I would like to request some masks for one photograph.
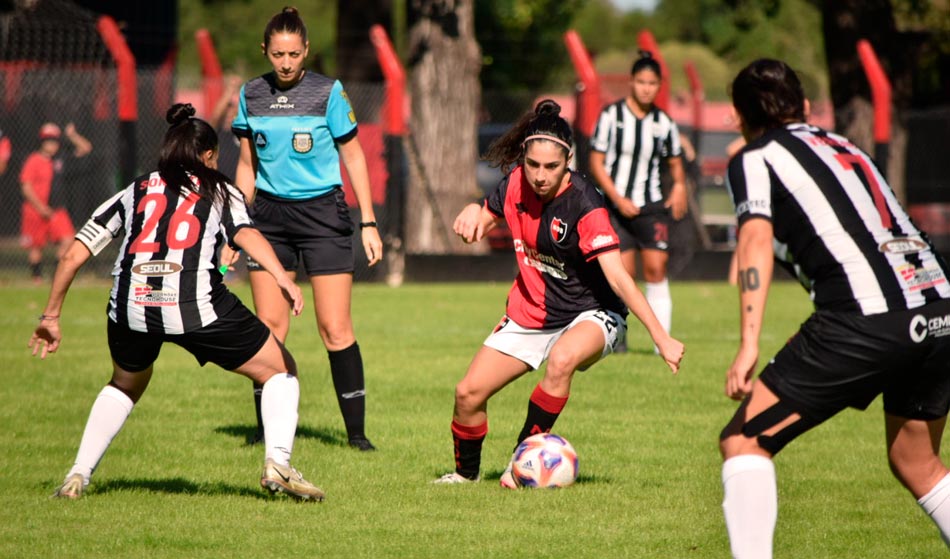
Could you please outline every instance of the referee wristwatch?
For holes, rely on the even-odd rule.
[[[367,228],[377,228],[377,222],[375,221],[368,221],[366,222],[361,222],[360,221],[359,226],[361,230]]]

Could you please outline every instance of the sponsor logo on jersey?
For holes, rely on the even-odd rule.
[[[918,268],[909,262],[895,267],[895,269],[909,291],[918,291],[926,289],[942,284],[946,283],[947,280],[942,270],[938,267]]]
[[[184,268],[176,262],[164,261],[151,261],[138,264],[132,267],[132,273],[145,276],[162,276],[177,273]]]
[[[557,217],[554,217],[551,222],[550,227],[550,231],[553,241],[557,244],[561,243],[567,236],[567,225],[564,221]]]
[[[259,131],[254,133],[254,143],[257,148],[262,149],[266,147],[268,143],[266,135],[262,132]]]
[[[565,264],[556,258],[540,253],[535,249],[525,245],[522,239],[514,239],[514,243],[515,253],[524,253],[523,263],[528,266],[562,280],[567,279],[566,273],[564,272]]]
[[[617,244],[618,242],[616,238],[610,235],[602,234],[595,237],[592,242],[592,249],[597,249],[613,244]]]
[[[747,213],[757,213],[770,214],[770,203],[765,200],[748,200],[739,203],[736,207],[736,214],[741,215]]]
[[[146,284],[137,284],[132,286],[132,301],[135,305],[152,307],[161,306],[176,306],[178,303],[178,292],[169,289],[163,290],[154,288],[150,285]]]
[[[904,254],[917,253],[925,250],[929,248],[928,244],[918,237],[900,237],[884,242],[879,245],[879,251],[883,253],[892,254]]]
[[[289,103],[289,99],[285,96],[281,95],[276,98],[276,102],[271,104],[269,108],[278,110],[293,109],[295,108],[295,103]]]
[[[150,177],[140,182],[140,189],[144,190],[150,187],[164,187],[166,182],[159,177]]]
[[[292,144],[295,151],[299,153],[307,153],[313,148],[313,142],[312,135],[308,132],[295,132],[293,135],[293,140]]]
[[[935,337],[941,337],[950,335],[950,315],[929,318],[918,314],[913,317],[909,324],[909,335],[912,341],[916,343],[922,343],[928,336]]]

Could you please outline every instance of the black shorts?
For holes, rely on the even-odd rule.
[[[666,252],[669,248],[669,231],[672,221],[672,217],[668,209],[659,204],[649,207],[642,208],[642,213],[632,218],[626,218],[620,215],[612,205],[608,204],[608,208],[612,224],[617,233],[620,240],[621,251],[649,249],[658,250]]]
[[[883,393],[885,412],[910,419],[931,420],[945,416],[950,408],[950,299],[914,309],[868,316],[852,313],[817,311],[804,323],[799,331],[763,370],[760,378],[780,399],[816,422],[824,421],[846,407],[865,409],[877,395]]]
[[[301,260],[307,274],[311,276],[353,272],[355,260],[352,237],[355,230],[342,188],[338,188],[319,197],[302,200],[283,199],[259,190],[250,209],[250,214],[255,226],[270,243],[284,268],[289,271],[296,271]],[[263,270],[261,266],[248,256],[247,263],[249,271]]]
[[[264,346],[271,334],[270,329],[243,305],[239,303],[230,311],[210,324],[195,331],[176,335],[135,331],[119,325],[110,319],[107,323],[108,344],[112,358],[120,368],[130,372],[143,371],[154,363],[164,342],[175,343],[190,352],[202,366],[211,361],[226,370],[234,370],[248,361]]]

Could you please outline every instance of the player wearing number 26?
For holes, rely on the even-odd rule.
[[[737,250],[741,309],[739,350],[726,376],[725,394],[743,402],[719,438],[723,458],[724,512],[733,555],[740,558],[771,558],[777,503],[773,456],[792,440],[848,407],[864,409],[883,392],[888,460],[895,476],[911,492],[950,544],[950,474],[938,455],[950,402],[950,289],[948,267],[924,234],[913,224],[869,156],[845,138],[804,123],[809,108],[797,75],[784,62],[763,59],[753,62],[736,76],[730,92],[747,145],[729,162],[728,181],[739,223]],[[794,336],[765,367],[755,383],[752,379],[759,355],[758,342],[773,269],[773,258],[801,279],[816,309]]]
[[[55,273],[49,299],[29,343],[35,356],[57,351],[62,338],[58,321],[69,286],[83,264],[121,234],[125,234],[113,271],[114,281],[108,306],[107,335],[113,366],[113,376],[93,404],[74,465],[54,497],[79,498],[100,460],[148,385],[163,342],[172,342],[188,350],[203,365],[209,361],[261,383],[266,463],[260,484],[269,490],[286,492],[299,499],[322,500],[323,492],[302,478],[289,464],[296,429],[299,392],[295,361],[265,325],[225,288],[217,261],[218,248],[225,242],[252,255],[275,279],[297,315],[302,309],[302,292],[287,275],[267,240],[251,225],[242,195],[217,169],[217,135],[207,122],[195,118],[191,105],[176,104],[167,113],[168,127],[161,150],[157,171],[142,176],[101,205],[80,231],[62,258]]]

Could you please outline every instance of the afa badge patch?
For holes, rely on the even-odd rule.
[[[348,117],[352,125],[356,123],[356,118],[354,110],[352,108],[352,104],[349,99],[345,91],[341,91],[341,96],[346,102],[350,109],[348,112]]]
[[[307,153],[313,148],[313,142],[312,135],[308,132],[295,132],[293,135],[292,145],[294,150],[299,153]]]

